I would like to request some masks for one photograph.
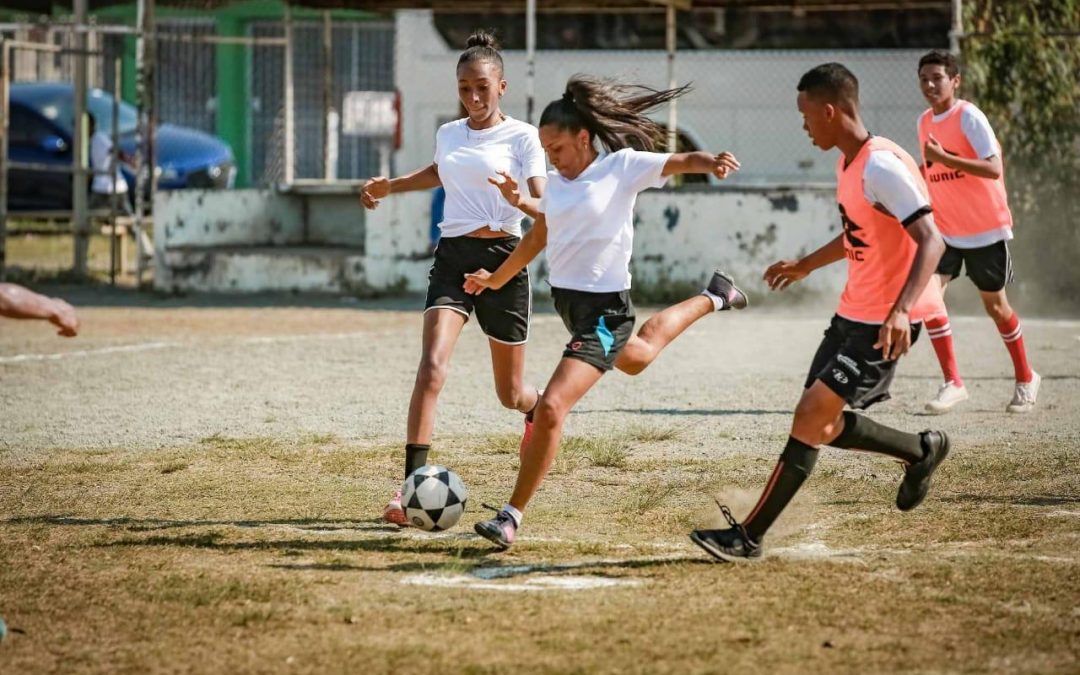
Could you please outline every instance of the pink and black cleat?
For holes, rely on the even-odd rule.
[[[409,523],[401,503],[402,494],[399,489],[385,507],[383,513],[383,520],[388,523],[396,525],[400,527],[409,527]]]

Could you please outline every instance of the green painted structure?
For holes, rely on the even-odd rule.
[[[237,169],[236,186],[241,187],[250,186],[251,152],[249,126],[250,94],[247,74],[251,55],[249,47],[241,45],[217,45],[215,57],[217,90],[216,134],[231,145],[235,156]],[[285,3],[281,0],[248,0],[229,4],[215,10],[194,10],[160,6],[155,9],[155,19],[160,22],[172,18],[212,18],[218,36],[240,37],[247,36],[250,22],[266,20],[280,20],[284,19]],[[135,104],[136,94],[136,41],[134,36],[127,36],[124,41],[121,94],[124,100]],[[93,11],[91,16],[102,24],[135,25],[137,17],[136,3],[124,4]],[[334,20],[364,21],[384,19],[383,15],[353,10],[333,10],[330,17]],[[322,18],[323,12],[302,7],[292,7],[293,20],[313,20]],[[0,19],[16,19],[20,16],[0,11]]]

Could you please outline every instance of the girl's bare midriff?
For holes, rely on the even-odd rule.
[[[486,226],[482,227],[463,235],[467,237],[482,238],[504,238],[510,235],[504,231],[500,230],[493,230]]]

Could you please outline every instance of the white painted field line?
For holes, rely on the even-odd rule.
[[[635,587],[643,585],[643,581],[636,579],[616,579],[604,577],[560,575],[556,576],[536,576],[519,583],[499,583],[486,581],[467,575],[416,574],[406,577],[400,582],[405,585],[429,586],[512,592],[575,591],[617,587]]]
[[[375,335],[384,334],[377,331],[355,331],[357,332],[335,333],[324,333],[289,335],[248,337],[240,340],[239,344],[274,344],[324,339],[329,340],[349,339],[360,337],[370,337]]]
[[[47,361],[122,353],[126,353],[157,350],[181,345],[181,342],[171,341],[154,342],[130,344],[96,349],[80,350],[47,354],[21,354],[5,357],[0,357],[0,363],[17,363]]]
[[[0,357],[0,364],[9,364],[60,360],[70,358],[81,358],[93,356],[102,356],[120,353],[132,353],[195,345],[205,347],[215,343],[211,341],[157,341],[114,346],[101,348],[44,354],[18,354],[10,356]],[[274,344],[296,342],[311,340],[337,340],[361,337],[370,337],[377,334],[371,330],[345,333],[323,333],[291,335],[246,337],[236,341],[229,341],[225,344]]]

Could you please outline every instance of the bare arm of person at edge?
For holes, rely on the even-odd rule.
[[[40,319],[48,321],[58,328],[58,336],[73,337],[77,335],[79,327],[79,320],[73,307],[64,300],[38,294],[15,284],[7,283],[0,283],[0,316],[17,319]]]
[[[442,185],[438,171],[438,166],[434,163],[426,167],[392,179],[382,176],[373,177],[366,181],[361,190],[361,204],[368,209],[374,209],[378,207],[380,200],[393,193],[397,193],[431,189]]]
[[[890,360],[895,360],[907,352],[911,345],[910,322],[910,310],[922,294],[935,271],[945,248],[945,244],[938,230],[931,214],[927,213],[906,226],[906,231],[917,243],[917,250],[907,279],[887,318],[881,327],[878,340],[873,346],[882,350],[883,355]]]

